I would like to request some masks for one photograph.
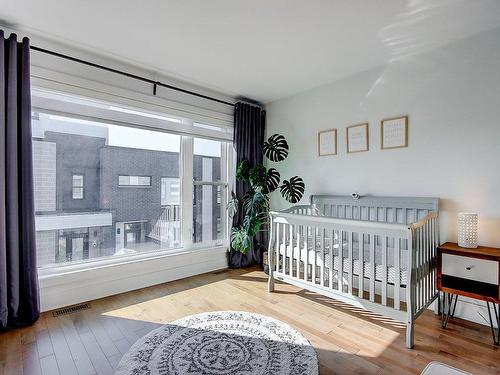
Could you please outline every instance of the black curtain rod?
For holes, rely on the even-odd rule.
[[[30,49],[43,53],[61,58],[110,72],[128,77],[133,79],[152,84],[153,86],[153,95],[156,95],[158,85],[159,86],[174,90],[205,99],[220,103],[231,106],[234,106],[235,104],[219,99],[171,85],[167,84],[140,76],[109,67],[84,60],[67,55],[63,54],[39,47],[30,44]]]

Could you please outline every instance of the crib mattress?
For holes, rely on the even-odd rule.
[[[317,242],[313,251],[312,241],[308,240],[307,252],[305,248],[307,246],[302,242],[300,248],[300,260],[305,263],[307,260],[310,265],[314,263],[314,256],[316,256],[316,265],[324,264],[325,268],[325,274],[329,272],[328,268],[331,263],[330,258],[329,243],[324,246],[324,255],[322,255],[320,241]],[[395,284],[394,252],[394,247],[387,246],[387,283]],[[408,251],[403,248],[400,252],[400,285],[404,287],[407,283],[407,277]],[[375,279],[379,281],[383,280],[383,271],[382,258],[383,250],[382,246],[375,246]],[[353,274],[359,276],[361,268],[360,253],[360,247],[358,242],[352,242],[353,268]],[[370,249],[368,244],[364,244],[363,249],[363,274],[365,278],[371,278],[371,268]],[[293,249],[293,254],[290,245],[281,244],[280,249],[280,255],[288,257],[292,256],[295,262],[299,256],[299,248],[294,240]],[[333,269],[338,272],[340,259],[339,254],[339,244],[334,244],[333,255]],[[346,272],[349,266],[347,243],[344,243],[342,260],[343,262],[343,271]]]

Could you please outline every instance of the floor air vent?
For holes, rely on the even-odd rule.
[[[88,303],[85,303],[81,304],[70,306],[55,310],[52,313],[53,316],[56,317],[62,316],[88,309],[90,309],[90,304]]]

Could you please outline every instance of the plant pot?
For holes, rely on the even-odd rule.
[[[266,274],[269,274],[269,264],[268,251],[264,251],[262,254],[263,264],[263,269]]]

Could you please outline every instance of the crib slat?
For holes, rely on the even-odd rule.
[[[313,250],[311,253],[313,257],[312,268],[312,282],[315,286],[316,282],[316,274],[317,258],[316,253],[314,247]],[[316,242],[316,227],[311,227],[312,233],[311,232],[312,237],[312,241],[314,245]],[[309,247],[308,249],[308,253],[310,251]]]
[[[427,248],[427,280],[428,286],[427,284],[428,297],[426,301],[427,302],[432,296],[432,273],[431,264],[432,258],[431,254],[432,250],[431,245],[431,223],[429,220],[426,224],[426,228]]]
[[[352,239],[353,235],[353,232],[348,231],[347,233],[348,237],[348,285],[348,293],[352,295],[353,293],[353,243]]]
[[[320,249],[321,253],[320,260],[321,261],[320,266],[320,285],[324,287],[324,283],[325,259],[324,255],[325,243],[325,233],[326,233],[324,228],[323,227],[320,231],[320,237],[321,235],[320,242]]]
[[[338,290],[342,292],[343,290],[343,232],[344,231],[340,230],[338,231],[339,235],[338,258],[338,264],[339,264],[337,277],[338,275]]]
[[[331,240],[329,248],[329,286],[332,290],[333,288],[333,273],[334,259],[334,255],[333,251],[334,245],[335,232],[333,229],[331,232]]]
[[[297,250],[296,269],[296,277],[299,278],[300,278],[300,268],[301,256],[302,248],[301,239],[300,230],[302,226],[301,225],[297,225],[296,232],[297,230]],[[307,247],[307,238],[305,238],[306,240],[306,249]]]
[[[293,257],[294,253],[293,238],[293,224],[289,224],[289,244],[290,248],[289,267],[289,276],[293,277],[292,276],[293,270]]]
[[[422,296],[421,307],[424,305],[427,297],[427,284],[426,280],[427,276],[426,263],[426,252],[425,231],[425,223],[421,228],[421,245],[422,257],[421,261],[422,275],[422,287],[423,291]]]
[[[417,291],[416,292],[415,311],[418,311],[421,299],[421,288],[420,281],[421,277],[420,272],[421,274],[420,265],[420,228],[416,228],[415,239],[415,260],[414,264],[416,277],[416,281],[415,282]]]
[[[430,266],[429,264],[431,275],[430,281],[431,283],[431,297],[434,296],[435,292],[435,287],[436,285],[434,277],[435,277],[435,270],[434,263],[435,259],[434,250],[435,252],[434,243],[434,221],[433,217],[430,221],[430,226],[429,228],[430,234],[429,233],[430,238]]]
[[[429,278],[430,274],[429,263],[429,253],[428,232],[428,222],[426,222],[423,228],[424,243],[425,255],[424,261],[425,267],[425,285],[424,304],[429,300],[430,296],[430,283]]]
[[[309,226],[304,226],[305,231],[304,235],[305,239],[305,252],[304,271],[304,280],[307,281],[308,281],[309,261],[309,253],[307,243],[309,236]]]
[[[422,306],[424,306],[427,300],[427,291],[428,293],[427,284],[427,254],[426,233],[426,228],[425,223],[422,229],[422,243],[423,257],[422,261],[423,275],[423,282],[424,290],[423,297]]]
[[[280,223],[276,223],[276,271],[279,272],[280,272],[280,252],[281,252],[280,248],[281,244],[280,233],[280,229],[281,225]]]
[[[370,237],[370,301],[374,302],[375,296],[375,268],[376,270],[375,263],[375,236],[373,233]]]
[[[396,238],[395,240],[394,261],[394,308],[398,310],[400,309],[400,282],[401,284],[400,277],[400,238]]]
[[[358,297],[363,298],[364,296],[364,234],[360,232],[359,234],[358,232],[359,240],[358,238],[359,248],[359,254],[358,259],[359,257],[358,278]]]
[[[381,301],[383,305],[387,305],[387,256],[388,248],[387,244],[388,240],[387,236],[384,235],[382,239],[382,294],[382,301]]]
[[[420,235],[421,255],[421,266],[422,272],[421,277],[422,293],[422,297],[421,304],[420,308],[424,305],[426,296],[426,285],[425,280],[426,276],[425,263],[425,238],[424,234],[425,226],[424,226],[422,227],[421,228]]]
[[[421,257],[420,261],[421,275],[421,280],[420,278],[422,292],[421,295],[421,299],[419,308],[420,308],[424,305],[426,296],[426,284],[425,280],[426,276],[425,263],[425,238],[424,234],[425,226],[420,227],[420,253]]]

